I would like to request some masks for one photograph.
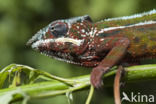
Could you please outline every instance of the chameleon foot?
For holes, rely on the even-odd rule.
[[[94,68],[91,73],[91,84],[95,87],[93,88],[97,88],[98,89],[102,87],[103,83],[102,77],[103,75],[106,71],[107,69],[108,71],[108,68],[104,68],[100,66],[98,66]],[[104,69],[105,69],[105,70],[104,71]]]

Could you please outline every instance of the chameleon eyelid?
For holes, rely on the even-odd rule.
[[[52,26],[50,27],[51,31],[54,31],[56,29],[54,28],[56,27]]]

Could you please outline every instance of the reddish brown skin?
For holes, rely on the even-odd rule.
[[[110,27],[126,26],[130,24],[135,24],[136,22],[136,21],[131,20],[113,21],[106,21],[94,23],[93,24],[89,16],[86,17],[84,16],[85,17],[80,18],[79,17],[77,22],[76,19],[73,19],[72,22],[69,20],[59,21],[55,21],[50,24],[50,27],[47,27],[48,31],[41,35],[43,35],[42,37],[38,36],[41,34],[38,33],[27,43],[31,45],[37,41],[39,41],[49,39],[56,39],[59,37],[55,37],[55,34],[50,32],[51,26],[53,26],[58,23],[61,24],[66,24],[62,26],[67,26],[68,30],[68,34],[64,35],[64,37],[67,37],[73,39],[84,39],[84,43],[79,46],[73,44],[57,42],[58,43],[52,42],[47,42],[39,44],[35,49],[40,51],[41,52],[46,54],[46,55],[58,57],[62,59],[65,59],[69,61],[74,62],[73,64],[76,64],[87,67],[93,67],[93,69],[91,73],[91,84],[96,88],[100,88],[102,85],[102,81],[101,79],[103,75],[109,71],[109,69],[115,65],[120,64],[123,62],[128,62],[129,64],[130,60],[128,59],[135,59],[138,61],[145,57],[155,57],[156,55],[156,24],[150,24],[139,26],[135,26],[122,29],[113,29],[102,33],[102,35],[98,34],[98,32],[102,29]],[[156,17],[155,14],[148,19],[145,17],[141,17],[137,19],[137,22],[138,22],[142,22],[151,20]],[[58,55],[59,52],[64,55],[65,54],[69,54],[65,56]],[[88,32],[94,33],[93,36],[87,35],[90,33]],[[92,31],[96,29],[95,33]],[[86,31],[84,32],[80,31],[82,30]]]

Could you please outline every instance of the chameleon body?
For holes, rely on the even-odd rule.
[[[83,66],[88,67],[93,67],[91,74],[91,83],[94,87],[99,88],[102,84],[101,78],[103,74],[109,71],[109,69],[115,65],[125,62],[131,63],[131,62],[135,61],[139,62],[142,58],[154,58],[156,55],[156,10],[151,11],[140,14],[135,14],[135,15],[116,18],[107,19],[94,23],[88,15],[67,19],[57,20],[51,23],[47,26],[38,32],[29,40],[27,44],[32,46],[32,48],[44,54],[66,62]]]

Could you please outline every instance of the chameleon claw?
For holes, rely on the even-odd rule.
[[[96,67],[92,70],[91,75],[91,83],[94,87],[95,88],[99,89],[100,88],[103,86],[103,82],[102,77],[105,72],[103,69],[105,69],[99,66],[97,67]]]

